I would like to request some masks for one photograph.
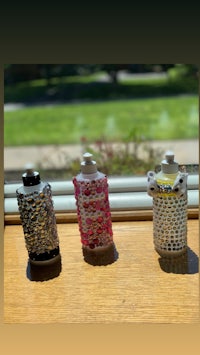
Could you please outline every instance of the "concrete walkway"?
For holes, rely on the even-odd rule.
[[[26,163],[32,163],[36,167],[53,169],[60,168],[65,168],[70,160],[78,158],[81,159],[82,155],[85,151],[85,147],[80,145],[47,145],[48,146],[12,147],[5,147],[4,152],[4,170],[24,170]],[[165,141],[157,141],[149,143],[151,148],[163,151],[163,159],[165,151],[170,150],[174,152],[176,161],[180,164],[199,164],[199,143],[198,138],[194,140],[187,140]],[[141,144],[138,151],[140,157],[144,159],[146,154],[143,143]],[[119,144],[115,144],[116,152],[119,147]]]

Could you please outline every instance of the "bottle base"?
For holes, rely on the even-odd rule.
[[[187,247],[184,248],[180,250],[176,251],[171,251],[160,249],[156,247],[155,248],[156,252],[162,257],[167,258],[174,258],[178,257],[182,255],[185,255],[187,252]]]
[[[97,247],[93,249],[90,248],[85,246],[82,246],[82,249],[84,260],[88,263],[94,266],[103,266],[114,263],[118,258],[118,253],[117,251],[114,243],[110,244],[111,245],[101,247]]]
[[[60,274],[62,268],[61,261],[61,256],[59,253],[58,255],[51,259],[42,261],[34,261],[29,258],[28,266],[29,272],[28,271],[29,277],[30,281],[46,281],[50,279],[52,279],[56,277]]]
[[[61,255],[59,254],[57,255],[56,256],[51,258],[52,259],[44,260],[34,260],[29,257],[29,260],[32,265],[37,266],[42,266],[54,264],[56,262],[61,258]]]

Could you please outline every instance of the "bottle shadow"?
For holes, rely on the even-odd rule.
[[[182,274],[195,274],[199,272],[199,259],[197,255],[188,247],[187,246],[187,250],[185,254],[176,258],[167,258],[161,257],[158,259],[160,266],[163,271],[167,273]]]
[[[37,265],[32,264],[28,259],[26,273],[27,278],[31,281],[45,281],[58,277],[61,272],[62,268],[61,257],[58,257],[56,261],[51,264]]]

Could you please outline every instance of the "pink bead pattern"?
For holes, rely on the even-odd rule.
[[[83,245],[92,249],[98,247],[107,246],[113,242],[113,237],[111,217],[108,195],[108,188],[107,177],[96,180],[88,181],[90,180],[80,181],[75,177],[73,180],[77,210],[79,229],[81,237],[81,241]]]

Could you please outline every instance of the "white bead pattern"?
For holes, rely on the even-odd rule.
[[[180,197],[176,196],[153,197],[153,227],[154,245],[157,250],[166,254],[170,254],[181,253],[187,246],[187,195],[186,193]]]

